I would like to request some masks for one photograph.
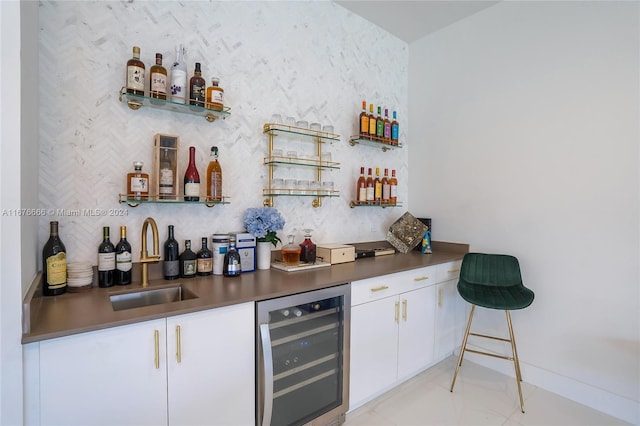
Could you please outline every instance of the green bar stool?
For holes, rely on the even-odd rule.
[[[518,388],[521,410],[524,414],[524,405],[521,386],[522,378],[510,314],[510,310],[527,308],[533,301],[535,293],[523,285],[518,261],[514,256],[499,254],[467,253],[463,259],[457,288],[461,297],[471,304],[471,308],[457,363],[450,390],[452,393],[465,351],[513,361]],[[505,310],[509,334],[509,339],[470,332],[473,317],[476,306],[492,309]],[[469,335],[511,343],[512,357],[467,348],[467,342]]]

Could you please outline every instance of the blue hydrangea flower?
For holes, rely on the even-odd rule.
[[[265,242],[271,242],[275,247],[280,240],[275,231],[283,229],[285,221],[284,220],[276,208],[268,207],[262,207],[260,208],[250,208],[246,210],[243,216],[244,225],[247,231],[256,237],[258,241]]]

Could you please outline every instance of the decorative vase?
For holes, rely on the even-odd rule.
[[[257,269],[270,269],[271,261],[271,252],[272,242],[257,242]]]

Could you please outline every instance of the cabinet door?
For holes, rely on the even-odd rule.
[[[458,343],[457,328],[460,322],[457,318],[462,314],[458,314],[458,305],[457,280],[452,280],[438,284],[437,289],[436,323],[435,328],[436,337],[435,342],[435,360],[438,361],[452,354],[455,347]]]
[[[399,332],[398,359],[398,378],[403,379],[432,364],[434,353],[435,295],[435,286],[430,286],[400,294],[401,314]]]
[[[165,336],[166,321],[162,319],[40,342],[40,386],[41,424],[66,425],[158,425],[167,423]]]
[[[399,301],[397,295],[352,307],[351,315],[350,376],[350,409],[353,409],[390,386],[395,382],[397,375],[397,352],[399,311],[396,318],[396,305]]]
[[[244,425],[253,424],[255,420],[255,390],[254,303],[246,303],[173,317],[167,319],[167,353],[169,425]]]

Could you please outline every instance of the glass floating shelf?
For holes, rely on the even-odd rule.
[[[180,103],[169,100],[165,100],[127,93],[126,88],[122,87],[119,96],[120,102],[126,102],[130,109],[136,110],[144,106],[169,111],[204,117],[208,122],[212,122],[218,119],[226,119],[230,114],[230,108],[226,107],[221,111],[214,110],[198,106]]]
[[[340,140],[340,135],[338,134],[321,131],[312,130],[307,128],[285,125],[277,123],[265,123],[263,130],[264,133],[275,133],[279,132],[313,137],[321,139],[323,141],[327,141],[331,142]]]
[[[350,200],[350,206],[351,208],[358,207],[378,207],[385,208],[402,207],[402,203],[391,204],[387,203],[371,203],[373,204],[364,203],[352,200],[351,202]]]
[[[274,165],[291,166],[301,166],[318,168],[327,169],[339,169],[340,163],[328,161],[322,161],[315,159],[309,159],[293,157],[279,156],[272,156],[264,158],[264,164],[268,165],[270,164]]]
[[[349,141],[350,146],[355,146],[356,144],[360,144],[378,148],[380,148],[385,152],[388,150],[398,149],[403,147],[402,144],[394,145],[384,142],[380,140],[372,139],[365,139],[358,136],[352,136]]]
[[[186,201],[181,197],[174,200],[168,199],[160,199],[156,196],[149,196],[143,199],[135,199],[125,194],[119,194],[119,202],[122,204],[126,204],[132,207],[136,207],[142,204],[183,204],[192,205],[196,204],[205,205],[208,207],[213,207],[217,205],[231,204],[228,200],[229,197],[223,196],[221,201],[210,201],[204,199],[206,198],[201,196],[199,201]]]

